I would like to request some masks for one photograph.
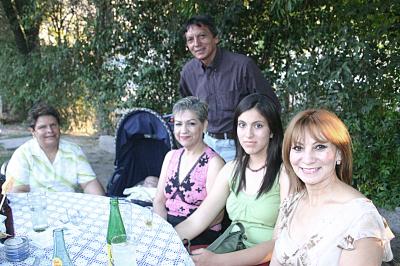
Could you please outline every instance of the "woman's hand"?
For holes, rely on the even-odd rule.
[[[202,248],[200,249],[199,249],[192,251],[192,255],[191,257],[194,262],[196,266],[208,266],[215,265],[213,266],[222,265],[218,260],[219,255],[212,252],[207,250],[207,249]]]

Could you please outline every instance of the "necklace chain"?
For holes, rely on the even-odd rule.
[[[266,164],[261,167],[257,169],[252,169],[248,164],[247,167],[251,172],[258,172],[266,167],[267,165]]]

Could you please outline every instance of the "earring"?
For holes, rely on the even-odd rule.
[[[337,160],[336,163],[336,165],[340,165],[341,164],[341,160]]]
[[[273,133],[270,134],[270,139],[274,138],[273,137]]]

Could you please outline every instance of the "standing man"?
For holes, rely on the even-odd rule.
[[[185,64],[181,72],[179,88],[182,97],[191,96],[196,96],[207,103],[209,108],[208,127],[207,131],[204,137],[204,141],[222,157],[227,162],[233,160],[235,156],[235,147],[233,137],[233,123],[234,111],[240,100],[249,94],[257,92],[268,96],[280,110],[281,109],[279,101],[269,83],[262,74],[260,70],[252,59],[244,55],[233,53],[218,47],[219,39],[217,35],[217,31],[210,16],[206,15],[198,15],[189,19],[184,26],[184,35],[186,39],[186,44],[194,58]]]

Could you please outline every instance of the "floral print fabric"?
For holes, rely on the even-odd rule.
[[[351,200],[335,209],[326,217],[322,219],[315,228],[315,232],[307,239],[296,241],[290,238],[289,231],[290,223],[299,201],[305,192],[300,192],[289,197],[281,204],[280,215],[277,224],[277,239],[275,244],[274,255],[278,262],[282,265],[310,266],[311,265],[339,265],[339,262],[342,250],[350,250],[354,249],[354,242],[362,238],[373,237],[382,240],[384,248],[384,261],[390,261],[393,257],[390,246],[390,240],[394,237],[384,220],[370,200],[363,198],[358,198]]]
[[[167,170],[167,175],[165,187],[166,206],[168,214],[179,217],[188,217],[198,208],[207,195],[206,184],[209,161],[217,154],[210,148],[208,146],[201,156],[181,182],[179,180],[179,169],[181,158],[184,152],[183,148],[174,151]]]

